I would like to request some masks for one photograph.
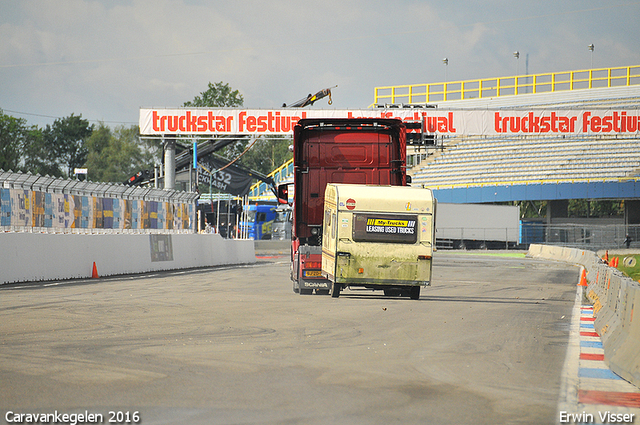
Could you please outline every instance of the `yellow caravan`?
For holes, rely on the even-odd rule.
[[[399,186],[381,186],[329,183],[325,191],[322,249],[322,275],[331,281],[332,297],[338,297],[342,288],[358,286],[385,291],[385,295],[408,295],[413,299],[419,299],[421,286],[430,286],[432,267],[432,255],[435,245],[435,212],[436,204],[432,192],[428,189]]]

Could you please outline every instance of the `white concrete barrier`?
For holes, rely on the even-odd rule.
[[[527,255],[534,258],[542,258],[582,265],[587,271],[587,295],[594,304],[595,328],[602,341],[604,349],[605,362],[611,370],[626,380],[640,387],[640,321],[637,313],[634,322],[634,310],[636,301],[640,306],[640,284],[625,276],[618,270],[609,266],[599,259],[595,252],[546,245],[532,244]]]
[[[254,241],[250,240],[227,240],[216,234],[102,234],[98,235],[19,233],[0,233],[0,284],[31,281],[56,280],[91,277],[94,263],[100,276],[104,276],[233,264],[244,264],[255,263]]]

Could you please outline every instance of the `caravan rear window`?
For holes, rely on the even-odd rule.
[[[355,213],[353,221],[352,239],[356,242],[378,242],[399,243],[414,244],[417,240],[417,215],[398,215]]]

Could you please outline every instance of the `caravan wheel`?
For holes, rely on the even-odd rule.
[[[420,296],[420,292],[421,288],[420,286],[412,286],[410,290],[410,298],[413,300],[418,300]]]

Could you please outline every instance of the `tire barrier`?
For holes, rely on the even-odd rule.
[[[527,255],[533,258],[541,258],[581,265],[587,271],[587,297],[592,301],[595,320],[594,326],[603,343],[606,365],[615,373],[624,379],[640,387],[640,312],[634,316],[635,303],[640,307],[640,284],[609,265],[599,258],[595,252],[555,246],[532,244]]]

